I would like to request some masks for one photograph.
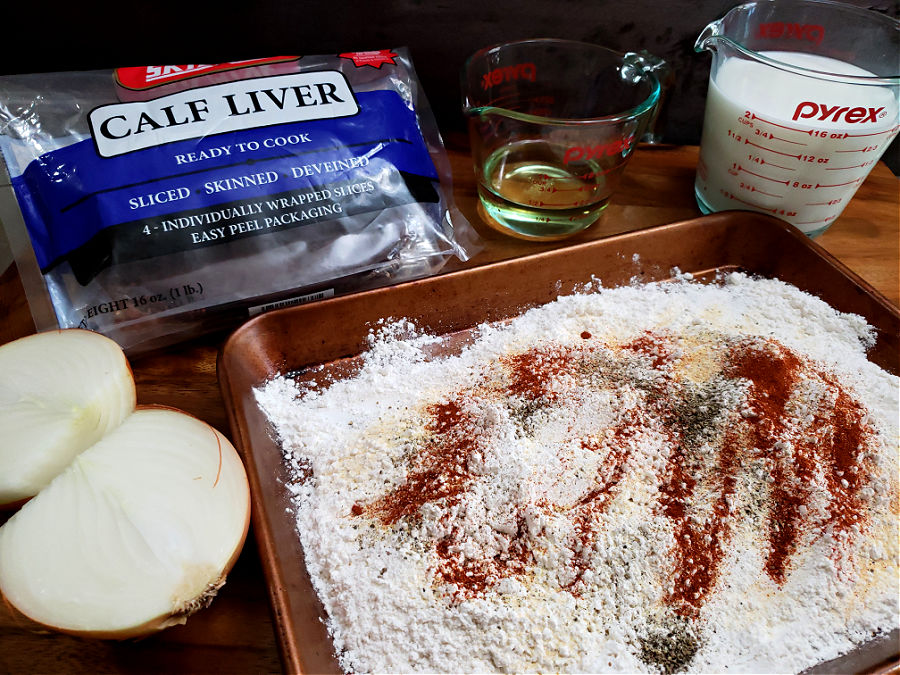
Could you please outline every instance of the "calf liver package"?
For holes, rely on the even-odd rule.
[[[280,57],[214,65],[157,66],[100,71],[0,77],[0,147],[6,174],[0,173],[0,214],[12,246],[38,329],[82,326],[105,334],[133,353],[234,323],[241,318],[272,308],[435,273],[453,254],[465,260],[473,249],[474,232],[453,206],[449,166],[438,131],[405,49],[322,56]]]

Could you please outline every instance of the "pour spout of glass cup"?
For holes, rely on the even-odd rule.
[[[721,40],[725,39],[723,33],[723,21],[719,19],[708,24],[702,31],[695,42],[694,47],[695,52],[711,51],[715,51],[717,45]]]
[[[662,142],[662,133],[658,130],[667,101],[667,93],[674,81],[674,75],[671,69],[664,60],[651,54],[644,49],[639,52],[628,52],[623,57],[623,65],[620,72],[621,78],[629,82],[636,83],[650,74],[656,79],[660,87],[658,99],[647,121],[641,139],[641,143],[656,144]]]

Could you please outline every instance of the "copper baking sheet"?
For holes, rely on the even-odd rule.
[[[437,334],[460,334],[482,322],[503,320],[569,292],[597,276],[605,286],[671,278],[673,266],[700,277],[737,269],[769,277],[777,277],[818,296],[840,310],[860,314],[879,331],[870,359],[896,375],[900,358],[900,313],[868,284],[803,235],[774,218],[745,212],[731,212],[665,225],[540,254],[264,314],[246,323],[231,336],[219,355],[218,374],[235,442],[245,461],[252,489],[254,531],[263,564],[285,671],[293,673],[340,673],[323,620],[325,616],[307,575],[284,484],[290,479],[268,423],[254,401],[253,390],[275,375],[302,370],[305,366],[325,364],[331,371],[352,368],[352,358],[363,352],[368,331],[378,319],[408,317]],[[885,672],[896,669],[897,631],[892,637],[820,668],[821,672]]]

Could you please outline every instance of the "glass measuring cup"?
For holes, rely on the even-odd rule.
[[[536,39],[491,46],[474,53],[466,62],[463,73],[463,109],[468,121],[482,216],[492,228],[523,239],[548,240],[564,238],[588,227],[600,217],[636,144],[655,122],[662,90],[658,74],[666,68],[664,62],[646,53],[623,54],[596,45],[565,40]]]
[[[696,201],[705,213],[730,209],[761,211],[780,217],[813,237],[823,233],[838,217],[898,131],[898,61],[900,29],[896,20],[870,11],[825,0],[764,0],[740,5],[706,27],[695,43],[695,51],[711,50],[713,57],[695,188]]]

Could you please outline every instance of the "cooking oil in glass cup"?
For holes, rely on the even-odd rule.
[[[659,75],[666,65],[648,54],[622,54],[592,44],[547,39],[509,43],[483,49],[468,59],[464,72],[464,111],[468,120],[482,215],[491,228],[524,239],[547,240],[564,238],[585,229],[600,217],[638,141],[652,130],[662,91]]]

